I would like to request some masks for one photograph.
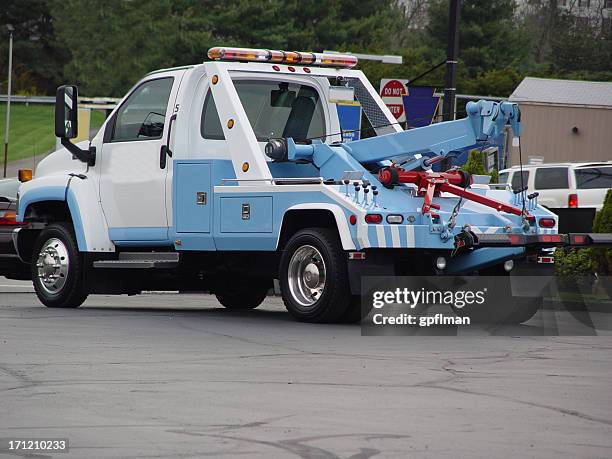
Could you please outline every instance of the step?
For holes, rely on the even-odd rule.
[[[98,260],[93,263],[94,268],[136,269],[168,269],[178,266],[179,260],[179,253],[175,252],[163,252],[157,253],[143,252],[125,252],[119,254],[119,258],[115,260]]]

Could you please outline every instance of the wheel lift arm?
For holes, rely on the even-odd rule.
[[[520,112],[517,104],[506,102],[495,102],[482,100],[478,102],[469,102],[466,107],[467,117],[459,120],[438,123],[427,126],[385,135],[355,141],[342,145],[354,158],[363,164],[378,162],[398,157],[425,153],[429,152],[439,155],[445,156],[452,152],[463,151],[473,148],[480,143],[496,138],[503,133],[505,125],[510,124],[515,135],[521,136]],[[417,163],[414,168],[419,167]]]
[[[440,207],[432,202],[434,196],[442,192],[447,192],[492,208],[498,211],[501,211],[524,217],[531,221],[535,218],[527,211],[500,201],[467,190],[466,188],[471,182],[471,177],[466,173],[462,171],[452,171],[440,173],[436,173],[425,171],[407,171],[399,167],[392,166],[381,169],[378,177],[382,184],[387,187],[391,187],[399,183],[406,183],[415,184],[420,192],[424,190],[424,200],[421,209],[422,214],[430,213],[431,208],[436,209]]]

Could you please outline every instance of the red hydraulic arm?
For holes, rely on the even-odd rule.
[[[527,211],[479,194],[464,189],[471,183],[471,178],[469,174],[462,171],[435,172],[413,171],[406,171],[400,167],[392,166],[384,168],[379,171],[379,180],[384,186],[389,187],[399,183],[410,183],[415,184],[418,188],[419,193],[423,193],[424,198],[422,209],[423,214],[430,213],[431,209],[439,209],[439,205],[433,203],[433,197],[441,192],[447,192],[501,211],[524,217],[531,221],[535,218]]]

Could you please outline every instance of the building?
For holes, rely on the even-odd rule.
[[[548,79],[526,77],[509,97],[510,102],[517,102],[521,110],[523,131],[521,138],[522,159],[524,163],[537,161],[552,162],[593,161],[612,160],[612,82],[596,82]],[[506,165],[515,165],[519,163],[519,150],[513,141],[510,150]]]

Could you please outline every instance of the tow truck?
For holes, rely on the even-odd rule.
[[[34,178],[20,186],[17,221],[25,223],[12,233],[18,255],[31,266],[34,287],[40,301],[48,307],[72,308],[81,305],[89,294],[137,294],[145,290],[210,291],[224,307],[235,309],[256,308],[264,299],[277,278],[285,306],[296,319],[309,322],[348,322],[360,318],[359,293],[363,275],[452,275],[511,270],[512,262],[544,247],[610,244],[612,235],[557,234],[557,216],[537,203],[537,196],[514,192],[507,186],[477,185],[471,176],[455,167],[438,167],[462,151],[485,146],[509,125],[518,137],[521,133],[520,111],[515,103],[484,101],[467,103],[465,118],[403,131],[363,73],[353,68],[358,60],[351,55],[220,47],[208,50],[209,60],[201,64],[155,71],[145,76],[126,94],[91,141],[73,144],[77,129],[78,88],[68,84],[57,89],[55,131],[64,146],[40,162]],[[358,106],[362,127],[350,130],[343,126],[340,105]],[[514,321],[526,320],[523,313],[512,315]]]

